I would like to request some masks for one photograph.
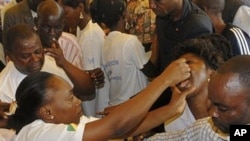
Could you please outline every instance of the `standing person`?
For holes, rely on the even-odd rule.
[[[208,97],[212,104],[211,106],[210,117],[205,118],[198,120],[183,130],[162,133],[145,140],[150,141],[161,141],[172,140],[191,141],[195,140],[200,141],[229,141],[230,125],[246,125],[250,123],[250,103],[249,105],[250,97],[250,90],[249,86],[250,82],[248,78],[249,78],[250,74],[250,65],[249,67],[250,59],[250,55],[239,55],[230,59],[226,62],[221,65],[213,75],[210,80],[208,87]]]
[[[103,50],[103,59],[105,70],[108,76],[110,83],[110,106],[114,106],[122,103],[129,99],[140,91],[147,86],[148,82],[148,78],[155,77],[155,72],[156,70],[154,64],[154,53],[149,57],[146,53],[144,48],[141,43],[135,35],[125,34],[125,23],[127,14],[126,11],[126,4],[124,0],[96,0],[92,2],[91,13],[92,17],[98,24],[105,24],[110,30],[110,31],[105,39]]]
[[[41,41],[44,48],[51,48],[54,41],[58,41],[59,44],[63,51],[63,56],[64,54],[65,59],[80,69],[83,69],[81,59],[82,61],[82,53],[75,37],[69,33],[63,32],[64,24],[64,17],[65,13],[61,6],[60,6],[53,0],[47,0],[40,3],[37,9],[37,15],[36,24],[39,36],[40,36]]]
[[[49,140],[58,141],[63,140],[72,141],[105,141],[113,138],[126,137],[126,134],[134,134],[141,131],[146,130],[159,122],[163,119],[167,119],[177,115],[182,111],[185,105],[185,99],[186,95],[194,90],[193,88],[181,93],[177,92],[173,95],[170,104],[160,109],[153,112],[148,112],[149,108],[165,88],[169,86],[175,85],[179,82],[186,79],[190,76],[190,69],[186,62],[186,60],[182,58],[174,62],[158,77],[147,87],[143,90],[135,97],[118,106],[106,116],[99,120],[92,117],[85,117],[81,111],[80,100],[75,97],[71,86],[62,78],[46,72],[39,72],[28,75],[20,84],[16,92],[16,98],[18,107],[14,115],[9,118],[9,126],[16,130],[17,134],[16,141],[40,141]]]
[[[171,56],[170,52],[178,42],[181,42],[187,39],[193,38],[205,33],[212,33],[212,25],[209,18],[204,11],[203,11],[193,3],[189,0],[149,0],[150,7],[155,13],[157,15],[156,20],[156,33],[158,38],[159,48],[159,66],[161,71],[169,64],[171,60]]]
[[[183,130],[197,120],[209,116],[209,110],[211,107],[211,103],[208,97],[208,84],[213,74],[217,69],[220,65],[229,59],[233,56],[231,44],[228,42],[226,38],[219,34],[210,34],[206,35],[203,35],[193,39],[190,39],[176,45],[172,53],[173,60],[180,58],[185,58],[191,69],[191,76],[183,82],[180,82],[177,86],[180,91],[182,91],[191,87],[196,87],[196,90],[189,94],[186,99],[187,103],[183,112],[180,116],[170,120],[164,121],[164,127],[165,131],[170,131]],[[151,131],[138,136],[137,139],[141,139],[153,135]]]
[[[223,20],[227,23],[232,23],[232,24],[237,26],[244,30],[248,35],[249,37],[250,35],[250,31],[249,27],[250,21],[250,5],[249,0],[246,3],[246,0],[225,0],[225,5],[224,9],[222,13]]]
[[[10,0],[8,4],[4,5],[5,6],[1,8],[1,22],[2,28],[3,30],[4,16],[6,11],[10,8],[14,6],[18,3],[22,1],[23,0]]]
[[[196,120],[209,116],[208,112],[211,104],[208,98],[208,84],[213,73],[223,63],[232,57],[232,48],[230,44],[224,37],[217,34],[212,35],[208,34],[210,35],[203,36],[188,40],[178,44],[173,51],[172,55],[174,60],[181,58],[185,58],[191,69],[191,77],[188,79],[180,83],[177,87],[182,91],[191,87],[196,87],[196,90],[186,98],[187,102],[186,108],[183,114],[179,117],[173,121],[165,121],[165,131],[178,130],[183,129],[191,124]]]
[[[225,23],[223,19],[222,18],[222,12],[225,6],[225,0],[197,0],[197,5],[203,9],[207,13],[210,18],[214,28],[215,32],[221,34],[229,40],[232,45],[233,49],[233,53],[236,55],[250,55],[250,38],[248,34],[244,31],[238,27],[229,23]]]
[[[57,42],[54,43],[55,48],[50,48],[46,49],[46,52],[50,52],[45,56],[38,33],[33,28],[26,24],[17,24],[9,29],[6,35],[6,44],[8,48],[7,54],[10,58],[10,60],[0,74],[0,99],[2,102],[6,102],[10,103],[15,100],[15,92],[19,84],[22,80],[26,76],[35,72],[44,71],[59,75],[69,82],[74,87],[74,91],[77,96],[82,100],[87,100],[92,98],[95,96],[94,87],[92,80],[89,75],[85,72],[79,69],[70,63],[64,58],[62,54],[56,54],[62,52]],[[51,58],[56,56],[61,56],[57,59]]]
[[[203,11],[197,6],[189,0],[149,0],[150,8],[155,12],[156,16],[156,30],[157,40],[159,51],[158,65],[160,73],[171,61],[172,56],[171,52],[174,48],[176,44],[185,40],[189,39],[194,38],[205,33],[212,33],[212,24],[209,18],[204,11]],[[171,96],[171,90],[167,89],[158,100],[152,108],[153,109],[158,107],[167,103],[167,99]],[[163,124],[159,129],[155,130],[158,132],[164,131]]]
[[[97,23],[93,23],[90,15],[90,11],[89,7],[91,2],[88,0],[81,1],[77,0],[58,0],[58,2],[63,8],[65,12],[65,22],[66,26],[73,28],[72,29],[76,28],[77,30],[76,36],[78,42],[80,46],[80,50],[83,55],[81,59],[84,70],[88,71],[91,73],[93,72],[89,70],[100,69],[103,71],[102,56],[102,50],[104,42],[105,34],[101,27]],[[103,73],[104,77],[104,85],[103,83],[96,88],[96,98],[90,101],[84,102],[83,106],[86,116],[99,116],[95,113],[105,110],[103,109],[108,106],[109,96],[109,82],[107,78],[106,73]]]
[[[250,22],[249,18],[250,16],[250,1],[248,0],[225,0],[225,4],[224,9],[222,12],[222,18],[226,23],[230,23],[241,28],[243,30],[250,36],[250,30],[248,27],[248,26]],[[200,5],[199,0],[191,0],[195,3],[199,5]]]
[[[3,30],[2,34],[4,53],[5,53],[5,57],[6,63],[9,59],[8,56],[6,54],[6,47],[5,42],[4,40],[6,39],[5,36],[8,29],[12,26],[16,24],[23,23],[27,24],[36,29],[34,19],[37,15],[36,11],[38,6],[43,0],[24,0],[18,3],[14,6],[10,8],[5,12],[3,24]]]
[[[20,2],[6,11],[4,16],[3,33],[3,38],[5,38],[4,36],[9,28],[14,25],[20,23],[25,23],[31,26],[31,27],[35,27],[35,24],[34,19],[37,15],[36,11],[38,6],[43,0],[22,0],[24,1]]]

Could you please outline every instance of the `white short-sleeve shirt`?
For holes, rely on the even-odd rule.
[[[101,68],[103,71],[102,58],[102,50],[104,43],[105,33],[97,23],[93,23],[91,19],[84,29],[80,30],[80,28],[77,29],[77,38],[83,55],[82,60],[82,65],[84,70],[92,70],[97,68]],[[104,87],[96,89],[96,98],[90,101],[84,101],[83,103],[83,107],[85,115],[98,117],[99,116],[95,113],[102,111],[108,106],[109,98],[109,82],[105,73],[104,72],[105,80]]]
[[[6,65],[4,69],[1,71],[0,76],[0,100],[3,102],[11,103],[11,102],[16,100],[15,97],[16,90],[19,85],[21,82],[27,75],[24,74],[18,71],[12,61],[9,61]],[[44,64],[41,70],[42,71],[48,72],[54,74],[55,74],[63,78],[64,79],[73,87],[73,84],[63,69],[57,66],[55,61],[52,57],[45,55],[45,59]]]
[[[103,51],[103,57],[104,67],[109,79],[110,83],[110,100],[109,104],[113,106],[119,104],[128,100],[128,99],[136,94],[147,86],[148,82],[147,78],[141,70],[144,66],[149,60],[149,56],[146,53],[141,43],[135,35],[131,35],[123,33],[117,31],[113,31],[108,34],[105,40]]]
[[[45,122],[41,120],[37,120],[27,125],[20,130],[16,137],[16,141],[82,141],[84,130],[86,123],[93,121],[98,120],[97,118],[82,116],[78,125],[76,124],[59,124],[45,123]]]

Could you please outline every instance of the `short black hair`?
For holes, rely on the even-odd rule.
[[[24,78],[19,85],[16,91],[16,100],[18,107],[15,112],[14,115],[10,116],[9,120],[8,121],[8,128],[15,129],[17,133],[26,125],[38,119],[37,112],[38,109],[45,103],[46,103],[46,97],[47,89],[46,91],[47,83],[51,77],[56,76],[52,74],[47,72],[37,72],[29,75]]]
[[[119,20],[122,15],[123,17],[124,12],[126,9],[126,2],[123,0],[93,0],[90,7],[90,11],[93,21],[98,23],[99,24],[103,23],[109,28],[111,28],[115,26]]]
[[[12,52],[15,48],[16,47],[12,45],[14,44],[16,40],[21,39],[27,39],[33,36],[33,35],[37,35],[39,37],[38,33],[37,32],[34,28],[27,24],[20,23],[15,25],[14,25],[10,27],[7,31],[4,41],[4,48],[6,53],[6,51],[8,52]]]
[[[76,9],[79,5],[81,3],[85,4],[84,5],[84,10],[86,13],[90,13],[90,0],[61,0],[61,1],[63,4],[64,5],[71,7],[74,9]]]
[[[240,84],[246,88],[250,89],[250,59],[250,55],[238,55],[230,59],[221,66],[217,71],[217,72],[221,74],[230,73],[234,73],[239,74],[239,78]]]
[[[172,56],[173,60],[174,60],[187,53],[191,53],[197,56],[202,58],[208,67],[214,70],[215,70],[223,63],[227,60],[232,57],[230,43],[226,42],[228,41],[220,35],[216,34],[208,34],[200,36],[192,39],[189,39],[181,43],[177,44],[172,52]]]

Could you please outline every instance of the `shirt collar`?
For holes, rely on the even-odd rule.
[[[212,118],[209,118],[208,122],[210,125],[212,129],[218,136],[220,138],[224,140],[229,140],[229,134],[225,133],[219,129],[219,128],[215,126],[213,120],[212,122]]]

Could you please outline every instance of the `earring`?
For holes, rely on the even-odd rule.
[[[210,78],[208,78],[207,80],[209,83],[210,79]]]
[[[53,115],[49,118],[54,119],[54,116]]]
[[[83,19],[84,18],[82,13],[80,11],[80,14],[79,19]]]

